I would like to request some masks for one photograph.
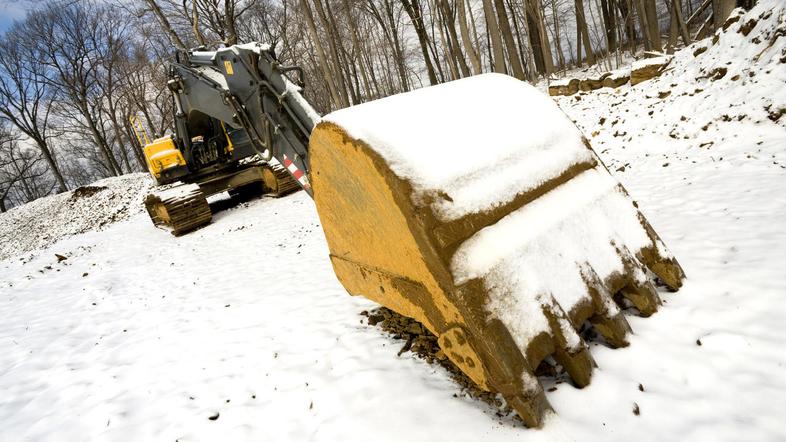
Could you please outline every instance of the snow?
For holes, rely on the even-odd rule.
[[[212,81],[225,90],[229,88],[225,77],[222,73],[217,71],[214,67],[210,66],[197,66],[192,68],[198,72],[205,76]]]
[[[228,440],[449,440],[453,441],[682,440],[786,440],[785,305],[786,279],[786,116],[771,122],[768,113],[786,104],[786,69],[778,60],[786,44],[782,36],[769,49],[767,36],[785,18],[782,2],[761,1],[749,17],[773,10],[745,39],[731,26],[707,52],[694,59],[692,46],[676,54],[670,72],[633,88],[605,89],[556,100],[588,136],[616,179],[622,182],[687,272],[688,280],[678,293],[660,293],[666,304],[652,318],[627,317],[634,330],[629,347],[614,350],[593,342],[590,349],[597,366],[590,386],[580,390],[544,377],[547,398],[556,410],[541,430],[530,430],[463,394],[445,371],[399,351],[402,344],[361,323],[360,311],[374,307],[370,301],[347,295],[331,271],[327,247],[312,203],[304,192],[280,199],[259,199],[216,214],[211,225],[179,238],[151,225],[139,201],[123,220],[81,233],[41,241],[25,224],[39,221],[41,236],[62,231],[54,218],[65,196],[40,200],[0,215],[0,247],[13,240],[18,246],[0,264],[0,441],[162,440],[201,441]],[[721,80],[695,79],[721,65],[729,70]],[[41,217],[16,221],[22,210]],[[148,177],[137,175],[137,186],[149,186]],[[78,226],[92,225],[81,215]],[[69,257],[59,264],[54,253]]]
[[[619,80],[625,78],[630,77],[631,73],[631,68],[629,67],[624,67],[626,68],[615,69],[617,70],[610,71],[608,78],[612,80]]]
[[[189,184],[177,184],[172,187],[161,190],[155,190],[154,192],[162,202],[169,199],[180,199],[189,198],[196,193],[200,193],[201,191],[199,185],[194,183]]]
[[[484,74],[377,100],[330,113],[322,119],[339,125],[352,137],[365,142],[385,159],[395,174],[414,183],[416,203],[428,195],[444,193],[450,198],[436,198],[431,207],[442,221],[451,221],[469,214],[488,210],[512,200],[516,195],[538,187],[543,182],[556,177],[570,165],[591,161],[593,154],[582,145],[581,134],[549,97],[528,84],[502,74]],[[482,109],[483,119],[478,119],[478,112],[465,112],[467,108]]]
[[[575,243],[568,250],[587,246],[583,243],[591,237],[602,236],[604,241],[610,240],[609,235],[598,235],[618,223],[615,227],[628,227],[623,233],[624,238],[621,243],[642,247],[650,243],[636,218],[636,210],[616,187],[618,183],[606,173],[597,169],[591,169],[577,176],[572,180],[508,215],[498,222],[478,232],[460,246],[453,258],[452,270],[457,284],[461,284],[485,274],[502,261],[521,248],[530,246],[552,233],[561,233],[552,239],[559,240],[576,233],[567,243]],[[605,265],[610,271],[621,270],[621,265]],[[633,221],[627,225],[619,222],[623,216]],[[540,261],[552,254],[547,252],[535,258]],[[567,250],[562,248],[556,249],[546,246],[542,250]],[[606,219],[598,215],[611,215]]]
[[[495,224],[479,231],[460,246],[452,258],[451,269],[458,285],[474,278],[482,278],[490,292],[487,310],[505,324],[521,350],[526,351],[532,339],[540,333],[550,331],[548,323],[542,312],[544,306],[559,306],[566,313],[585,299],[586,286],[582,276],[582,263],[588,263],[603,280],[615,273],[624,273],[624,267],[613,244],[625,245],[634,252],[651,243],[637,217],[637,211],[615,181],[601,168],[586,171],[529,204],[511,213]],[[581,343],[566,317],[559,321],[572,349]],[[646,276],[642,274],[638,278],[643,282]]]
[[[564,87],[568,86],[573,79],[571,78],[562,78],[564,79],[559,79],[551,81],[549,85],[553,87]]]
[[[0,259],[4,259],[50,245],[67,236],[74,235],[101,228],[114,222],[123,220],[144,210],[142,200],[153,184],[148,173],[140,173],[105,179],[94,183],[88,187],[105,188],[87,197],[79,197],[79,191],[62,193],[57,195],[39,199],[25,205],[11,209],[6,213],[0,215]]]
[[[632,64],[632,71],[635,71],[652,66],[659,66],[667,64],[671,61],[672,57],[668,55],[664,55],[662,56],[654,57],[637,60]]]
[[[284,81],[286,86],[285,96],[294,100],[294,104],[301,109],[310,122],[312,128],[318,124],[322,117],[319,114],[306,99],[302,96],[302,88],[291,82],[288,78],[284,77]]]

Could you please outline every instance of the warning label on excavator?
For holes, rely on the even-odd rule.
[[[227,75],[233,75],[233,68],[231,63],[229,60],[225,60],[224,62],[225,70]]]

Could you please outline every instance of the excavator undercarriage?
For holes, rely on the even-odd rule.
[[[261,163],[245,165],[222,173],[213,173],[192,184],[180,184],[150,193],[145,200],[146,209],[155,225],[170,228],[173,235],[178,236],[208,224],[213,217],[207,198],[218,193],[227,192],[233,197],[243,198],[264,195],[272,197],[281,197],[301,189],[297,183],[280,164]]]

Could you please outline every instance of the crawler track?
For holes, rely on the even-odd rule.
[[[287,171],[284,167],[278,164],[273,165],[269,164],[264,166],[263,173],[266,188],[269,189],[267,193],[271,196],[278,197],[284,196],[293,192],[300,190],[300,186],[297,182]]]
[[[209,223],[212,218],[211,210],[203,193],[197,184],[181,185],[165,190],[149,194],[146,198],[145,203],[146,208],[154,224],[170,227],[173,235],[178,236]]]

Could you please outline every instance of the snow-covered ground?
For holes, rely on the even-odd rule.
[[[693,61],[694,47],[678,53],[664,76],[636,86],[602,90],[556,100],[589,138],[612,172],[625,186],[687,272],[687,283],[677,294],[663,293],[664,307],[651,318],[628,318],[635,332],[627,348],[614,350],[592,343],[592,354],[598,364],[589,387],[579,390],[561,382],[546,394],[556,411],[541,430],[526,430],[515,420],[463,394],[446,372],[406,353],[396,356],[402,344],[363,322],[360,312],[375,307],[370,301],[348,296],[333,275],[314,205],[304,192],[281,199],[258,199],[215,214],[213,224],[178,239],[154,227],[140,211],[123,220],[0,260],[0,441],[140,440],[144,441],[287,440],[747,440],[786,440],[786,334],[784,330],[786,275],[786,115],[773,122],[768,115],[786,104],[786,65],[778,60],[786,49],[786,33],[756,62],[752,58],[768,44],[747,45],[734,26],[712,47]],[[784,21],[781,3],[763,0],[750,16],[772,9],[774,16],[759,21],[773,29]],[[729,69],[721,80],[695,79],[719,66]],[[755,27],[746,40],[762,34]],[[60,263],[54,253],[68,257]]]

